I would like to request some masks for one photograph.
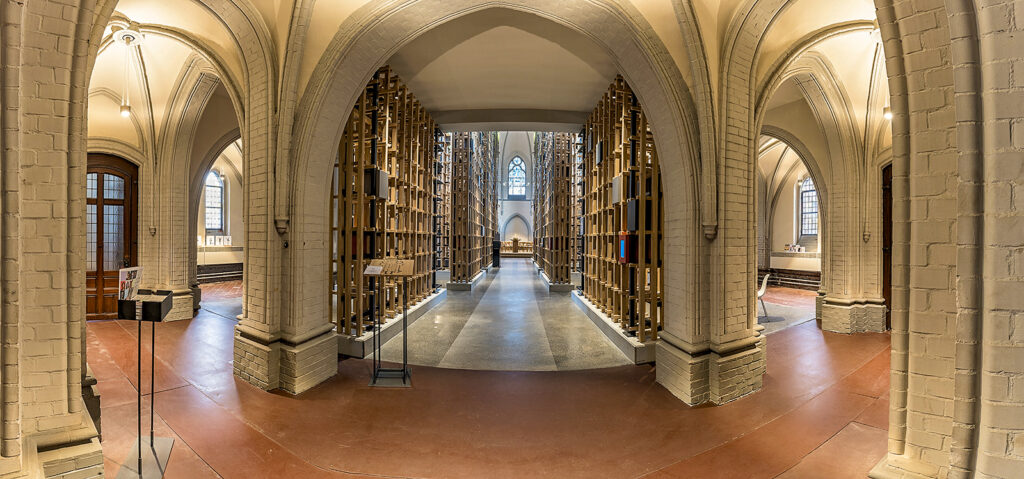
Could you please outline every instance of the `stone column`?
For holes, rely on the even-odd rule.
[[[881,233],[872,234],[881,213],[879,202],[869,202],[866,195],[881,191],[881,186],[877,173],[868,180],[868,188],[861,188],[847,180],[846,175],[837,175],[838,179],[829,185],[828,211],[824,221],[825,235],[821,249],[825,252],[822,279],[819,316],[823,330],[841,333],[880,332],[886,330],[885,317],[886,307],[882,296],[880,271]],[[870,207],[871,228],[864,223],[862,212]]]
[[[275,191],[273,156],[275,133],[271,126],[268,99],[250,93],[246,122],[243,126],[244,184],[245,245],[244,260],[245,266],[243,316],[236,327],[234,357],[234,371],[237,376],[261,388],[269,390],[279,388],[293,394],[301,393],[337,373],[338,344],[328,315],[300,315],[292,314],[305,299],[305,291],[289,291],[286,271],[292,253],[287,223],[275,221],[273,210]],[[317,268],[306,270],[303,274],[325,276],[323,262]]]
[[[96,15],[94,1],[84,1],[74,5],[54,1],[0,2],[0,58],[4,74],[0,81],[0,179],[0,359],[3,365],[0,375],[0,474],[19,477],[53,476],[63,472],[80,477],[102,476],[103,460],[96,429],[83,400],[85,304],[85,111],[89,38]]]

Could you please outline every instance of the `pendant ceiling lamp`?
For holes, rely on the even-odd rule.
[[[126,118],[131,115],[131,107],[129,97],[129,88],[132,70],[132,66],[133,50],[138,48],[142,43],[144,37],[135,25],[131,25],[126,28],[118,30],[113,33],[115,41],[124,47],[125,54],[124,67],[124,76],[122,98],[120,109],[121,116]]]

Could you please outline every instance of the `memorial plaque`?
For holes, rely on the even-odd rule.
[[[410,277],[414,275],[415,265],[415,260],[408,259],[383,258],[385,259],[372,259],[364,271],[364,275],[375,276]]]

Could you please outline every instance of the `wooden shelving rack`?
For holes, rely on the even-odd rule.
[[[481,196],[483,212],[482,220],[483,230],[481,241],[482,255],[482,264],[485,269],[494,263],[493,253],[494,241],[499,241],[498,228],[499,213],[498,208],[498,196],[499,175],[497,169],[498,157],[500,153],[499,142],[499,136],[497,132],[479,132],[478,137],[478,171],[480,171],[479,186],[482,192]]]
[[[534,194],[533,203],[535,223],[534,254],[535,261],[552,283],[566,284],[571,282],[572,245],[575,239],[572,228],[574,214],[572,158],[571,151],[574,141],[574,136],[566,133],[537,133],[539,139],[534,170]]]
[[[570,271],[579,273],[583,271],[584,237],[582,226],[584,214],[584,186],[585,150],[583,140],[584,136],[582,132],[572,136],[571,151],[571,165],[572,171],[571,186],[571,206],[572,214],[570,218]]]
[[[583,294],[627,332],[641,341],[656,340],[663,323],[663,290],[664,281],[663,258],[663,218],[660,170],[652,133],[637,99],[621,75],[603,96],[584,128],[584,256]],[[626,234],[626,262],[620,262],[620,234]],[[633,215],[632,225],[629,218],[631,208]]]
[[[435,252],[434,263],[435,270],[445,270],[450,268],[451,252],[450,236],[451,230],[452,148],[451,136],[444,133],[439,129],[435,131],[436,145],[435,149],[434,176],[434,248]]]
[[[451,138],[451,218],[450,222],[451,264],[451,283],[469,283],[481,271],[492,263],[492,239],[496,230],[497,212],[495,190],[494,160],[498,142],[491,133],[472,132],[468,133],[452,133]]]
[[[388,279],[364,278],[363,273],[368,260],[382,258],[415,259],[415,273],[407,282],[410,305],[418,303],[434,291],[434,176],[436,156],[435,122],[388,66],[377,71],[358,99],[346,123],[335,165],[331,199],[331,315],[340,334],[359,336],[370,330],[370,292],[374,291],[378,310],[385,322],[401,310],[402,283]]]

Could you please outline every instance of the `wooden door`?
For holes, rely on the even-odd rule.
[[[892,259],[893,237],[893,223],[892,210],[893,206],[892,191],[892,164],[882,168],[882,208],[883,212],[882,219],[882,292],[886,307],[886,328],[891,330],[892,288]]]
[[[87,242],[86,261],[86,316],[88,320],[101,319],[115,319],[117,314],[118,273],[120,268],[137,265],[137,251],[138,167],[121,158],[103,154],[88,154],[86,193],[86,238]]]

